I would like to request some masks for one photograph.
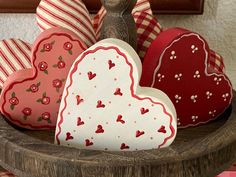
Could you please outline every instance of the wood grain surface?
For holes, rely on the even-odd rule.
[[[194,128],[189,128],[178,132],[177,139],[170,147],[158,150],[127,152],[115,152],[95,151],[62,147],[52,144],[54,139],[54,132],[44,132],[21,130],[14,128],[7,123],[4,119],[0,119],[0,164],[6,169],[14,173],[20,177],[213,177],[228,168],[236,160],[236,98],[234,97],[232,108],[228,110],[216,121],[206,125]]]
[[[155,13],[162,14],[203,14],[204,0],[150,0],[152,7],[152,8]],[[38,4],[39,4],[40,0],[0,0],[0,12],[15,13],[34,13]],[[91,13],[95,13],[100,9],[101,5],[100,0],[83,0]]]

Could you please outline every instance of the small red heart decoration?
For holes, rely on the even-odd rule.
[[[122,143],[120,149],[122,150],[131,148],[129,146],[124,143]]]
[[[78,116],[77,125],[78,126],[84,125],[84,121],[81,121],[83,120],[79,117]]]
[[[96,134],[100,133],[104,133],[104,129],[103,129],[102,125],[99,125],[98,124],[97,129],[95,133],[98,133]]]
[[[113,61],[111,60],[108,61],[109,66],[109,70],[111,70],[114,66],[115,68],[115,63],[111,62]]]
[[[97,100],[97,108],[105,108],[105,106],[100,99],[98,102]]]
[[[141,85],[144,86],[157,88],[166,93],[175,105],[177,112],[179,128],[183,128],[203,124],[213,120],[220,116],[231,104],[233,94],[232,91],[232,87],[229,79],[225,74],[207,65],[211,59],[211,51],[207,43],[199,34],[180,28],[174,28],[165,31],[160,34],[152,44],[148,51],[143,64],[143,74],[141,80]]]
[[[139,131],[139,129],[136,133],[136,136],[137,138],[145,134],[145,132],[143,131]]]
[[[88,139],[85,140],[85,145],[88,146],[92,146],[93,144],[93,142]]]
[[[73,135],[72,137],[70,132],[67,132],[66,135],[66,141],[72,140],[73,139]]]
[[[89,73],[88,71],[88,76],[89,80],[91,80],[95,78],[96,77],[96,73],[92,73],[91,70]]]
[[[125,124],[125,122],[122,118],[124,117],[122,115],[118,115],[117,120],[117,122],[119,122],[123,124]]]
[[[143,115],[149,112],[149,109],[141,108],[140,110],[142,115]]]
[[[82,99],[81,98],[78,94],[76,97],[77,101],[77,105],[81,104],[84,100]]]
[[[166,133],[165,126],[161,126],[161,128],[157,131],[161,133]]]
[[[29,129],[48,129],[55,128],[58,113],[62,94],[67,76],[68,73],[74,61],[86,48],[86,47],[76,35],[69,30],[58,28],[52,28],[42,33],[37,39],[32,49],[31,62],[32,68],[15,72],[5,81],[0,100],[0,106],[2,114],[12,123],[18,126]],[[77,103],[81,103],[83,101],[77,96]]]
[[[120,88],[117,88],[114,94],[115,95],[123,96],[123,93],[122,93]]]

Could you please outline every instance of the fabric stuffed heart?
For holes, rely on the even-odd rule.
[[[14,72],[19,70],[28,68],[31,66],[30,61],[31,46],[27,43],[19,39],[7,39],[9,40],[4,40],[0,41],[0,90],[8,77],[10,75]]]
[[[64,27],[73,31],[86,43],[88,47],[92,45],[99,39],[102,25],[106,11],[103,6],[93,19],[90,18],[90,15],[84,4],[81,0],[70,0],[66,1],[62,0],[57,0],[53,1],[47,0],[41,0],[41,1],[37,9],[37,23],[41,30],[44,30],[55,26]],[[136,5],[132,12],[136,22],[138,37],[138,53],[142,60],[147,50],[151,43],[162,30],[161,26],[156,19],[152,14],[152,11],[148,0],[138,0]]]
[[[214,51],[212,49],[210,52],[210,56],[208,62],[208,66],[207,68],[209,73],[216,73],[221,74],[225,73],[225,66],[223,57]]]
[[[143,67],[143,73],[141,81],[141,86],[149,86],[160,89],[168,95],[174,104],[177,111],[178,120],[178,124],[180,128],[199,125],[200,124],[206,123],[215,119],[225,111],[231,103],[232,97],[232,86],[227,76],[218,69],[210,68],[208,65],[209,58],[212,57],[211,52],[206,41],[202,37],[195,33],[184,29],[174,28],[161,33],[154,42],[153,42],[146,55]]]
[[[27,69],[15,72],[10,76],[4,84],[0,101],[1,109],[2,114],[11,122],[16,125],[24,128],[33,129],[42,129],[55,128],[58,111],[62,93],[64,88],[66,78],[70,68],[74,61],[86,48],[85,44],[73,33],[66,29],[54,28],[44,32],[39,36],[34,44],[31,57],[32,69]]]
[[[151,88],[143,88],[138,85],[141,74],[141,63],[138,56],[131,46],[124,42],[117,39],[108,39],[100,42],[89,49],[77,58],[70,71],[62,98],[56,130],[56,143],[67,146],[82,148],[105,150],[138,150],[165,147],[171,144],[175,137],[176,133],[176,116],[174,106],[166,95],[159,90]]]

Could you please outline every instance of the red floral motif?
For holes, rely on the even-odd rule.
[[[52,44],[50,43],[46,44],[45,43],[43,47],[44,51],[48,51],[46,52],[51,51],[52,48]]]
[[[60,89],[63,85],[63,81],[64,83],[65,79],[59,80],[60,79],[55,79],[55,81],[54,79],[52,83],[53,87],[55,87],[57,92],[59,92]]]
[[[30,87],[30,90],[34,93],[38,91],[38,86],[36,84],[32,84]]]
[[[50,98],[48,97],[43,97],[42,100],[42,104],[47,105],[50,103]]]
[[[48,64],[44,61],[43,61],[39,63],[38,66],[39,70],[42,71],[46,74],[48,74],[47,67],[48,69]]]
[[[46,96],[46,92],[44,92],[42,96],[43,97],[37,100],[38,103],[42,103],[44,105],[48,105],[50,102],[50,97],[48,97]]]
[[[11,110],[14,110],[14,107],[19,104],[19,101],[17,97],[16,96],[15,92],[13,92],[10,99],[9,98],[9,102],[11,105],[10,106]]]
[[[43,49],[39,52],[47,52],[51,51],[53,46],[55,42],[54,40],[53,42],[44,44],[43,47]]]
[[[49,122],[47,123],[51,123],[51,119],[50,121],[51,116],[49,112],[45,112],[41,115],[42,116],[38,118],[38,120],[39,122],[43,120]]]
[[[46,112],[42,114],[42,118],[43,120],[47,120],[50,119],[50,113]]]
[[[70,42],[66,42],[63,47],[64,47],[64,49],[68,51],[71,56],[73,54],[72,50],[73,46]]]
[[[17,97],[14,97],[9,100],[9,101],[11,105],[18,105],[19,103],[19,101]]]
[[[23,109],[22,112],[24,115],[23,119],[24,117],[25,121],[29,115],[30,116],[32,113],[32,109],[27,107]]]
[[[30,116],[32,113],[32,109],[27,107],[23,109],[22,112],[25,116]]]
[[[59,61],[57,64],[58,68],[61,69],[65,68],[66,65],[64,61]]]
[[[38,92],[39,88],[39,87],[41,84],[39,81],[37,84],[33,84],[25,91],[34,93]]]
[[[60,57],[57,59],[59,59],[58,63],[53,65],[54,68],[62,69],[65,68],[66,64],[64,61],[62,56],[58,56]]]
[[[53,80],[53,87],[57,88],[61,88],[63,84],[61,80],[57,79]]]
[[[70,42],[66,42],[64,45],[64,49],[66,50],[70,50],[74,47],[73,46]]]

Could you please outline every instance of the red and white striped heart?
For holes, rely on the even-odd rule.
[[[37,9],[37,22],[41,30],[44,30],[52,27],[59,26],[67,28],[74,32],[86,43],[88,47],[92,45],[99,39],[102,25],[106,11],[103,6],[94,18],[90,20],[90,15],[83,2],[79,0],[70,0],[66,1],[58,0],[53,1],[47,0],[41,0],[41,1]],[[134,17],[136,24],[138,36],[138,53],[142,61],[145,54],[151,43],[157,36],[161,32],[162,28],[158,22],[152,14],[152,11],[148,0],[138,0],[136,5],[132,13]]]
[[[55,1],[47,0],[42,0],[37,8],[37,21],[38,25],[42,31],[54,27],[63,27],[68,29],[72,31],[80,37],[82,41],[84,41],[87,46],[90,46],[94,44],[97,40],[95,33],[90,15],[84,3],[80,0],[66,0],[68,1],[60,0],[53,0]]]
[[[68,77],[62,98],[57,124],[56,137],[56,143],[62,145],[81,148],[122,151],[140,150],[165,147],[171,144],[175,137],[176,133],[176,118],[175,109],[171,101],[164,93],[159,90],[151,88],[143,88],[138,85],[141,74],[141,62],[136,52],[126,43],[117,39],[108,39],[100,42],[89,49],[79,56],[72,67]]]
[[[31,66],[30,62],[31,46],[27,43],[21,40],[17,39],[7,39],[9,40],[4,40],[0,41],[0,88],[2,88],[4,83],[8,77],[10,75],[14,72],[23,69],[30,68]]]

